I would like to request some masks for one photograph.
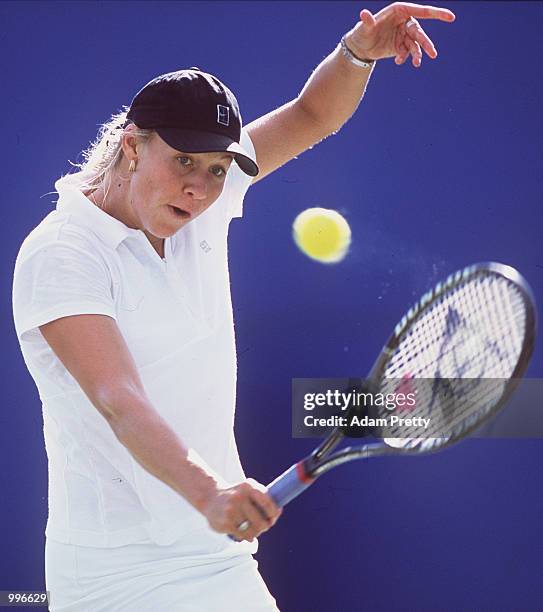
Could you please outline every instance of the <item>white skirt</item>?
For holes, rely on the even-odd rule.
[[[114,548],[87,547],[61,543],[46,538],[45,558],[46,587],[50,594],[50,612],[279,612],[276,604],[258,571],[257,563],[252,556],[256,546],[246,543],[234,543],[225,536],[207,531],[186,535],[172,545],[160,546],[149,540]]]

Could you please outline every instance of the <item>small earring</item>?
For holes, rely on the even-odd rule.
[[[129,172],[135,172],[136,168],[136,162],[134,159],[130,161],[129,168]]]

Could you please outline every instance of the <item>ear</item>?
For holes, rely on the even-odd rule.
[[[136,134],[131,133],[130,126],[126,130],[122,137],[122,149],[124,154],[128,161],[137,160],[138,154],[137,148],[139,144]]]

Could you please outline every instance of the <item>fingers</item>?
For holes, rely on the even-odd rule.
[[[254,488],[251,494],[251,500],[259,509],[263,515],[271,524],[270,527],[276,522],[282,512],[282,509],[278,507],[269,495],[268,495],[266,487],[252,479],[248,479],[248,483]]]
[[[366,26],[371,28],[372,27],[376,25],[376,21],[373,15],[369,10],[365,9],[364,9],[360,12],[359,16],[362,23]]]
[[[402,65],[406,60],[409,55],[409,51],[405,44],[402,41],[398,47],[398,51],[396,56],[395,59],[395,63],[398,65]]]
[[[432,41],[428,36],[420,25],[417,19],[435,19],[447,22],[451,22],[455,20],[455,16],[453,12],[447,9],[430,6],[426,6],[409,3],[396,3],[391,7],[394,7],[395,13],[400,19],[406,19],[403,28],[405,35],[402,41],[396,45],[397,54],[395,60],[397,65],[403,64],[410,53],[412,57],[412,63],[414,67],[420,67],[422,60],[422,49],[432,59],[437,58],[437,51]]]
[[[241,539],[251,541],[272,527],[273,523],[264,513],[260,507],[249,501],[242,504],[240,511],[244,519],[238,523],[236,535],[241,535]],[[248,521],[249,524],[247,529],[240,531],[239,526],[243,521]]]
[[[447,22],[451,22],[455,20],[455,14],[451,11],[447,9],[437,7],[407,3],[397,3],[396,8],[407,13],[412,17],[424,19],[434,19]]]
[[[272,527],[280,516],[281,511],[267,494],[264,486],[251,479],[239,486],[241,491],[247,495],[240,505],[241,514],[250,524],[249,528],[242,534],[242,538],[250,541]]]
[[[273,526],[282,512],[267,493],[264,486],[252,479],[228,489],[220,491],[207,509],[205,514],[211,527],[221,533],[233,534],[237,540],[251,541]]]
[[[404,38],[404,45],[408,50],[412,57],[412,63],[414,67],[420,67],[422,60],[422,51],[419,43],[408,35]]]
[[[416,19],[411,18],[406,22],[405,27],[406,35],[417,43],[418,47],[423,49],[431,59],[435,59],[437,56],[437,51],[432,41],[424,31]]]
[[[396,65],[402,65],[411,54],[412,57],[412,62],[414,67],[420,67],[422,60],[422,53],[420,45],[412,38],[408,35],[406,27],[406,30],[400,32],[399,38],[396,42],[396,52],[395,61]]]

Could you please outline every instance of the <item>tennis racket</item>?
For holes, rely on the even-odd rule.
[[[345,437],[353,435],[346,426],[337,426],[311,454],[289,468],[268,486],[268,492],[277,504],[283,507],[305,490],[320,476],[331,469],[349,461],[393,454],[418,454],[438,451],[462,439],[491,418],[505,405],[527,368],[533,349],[536,331],[536,311],[532,293],[527,283],[515,269],[498,263],[479,263],[456,272],[425,294],[400,320],[364,382],[351,379],[348,384],[351,389],[386,394],[398,388],[398,383],[415,386],[424,379],[426,384],[419,386],[413,415],[429,418],[430,427],[422,437],[420,428],[410,427],[374,429],[372,435],[377,441],[334,451]],[[384,419],[391,414],[387,408],[373,406],[372,417]]]

